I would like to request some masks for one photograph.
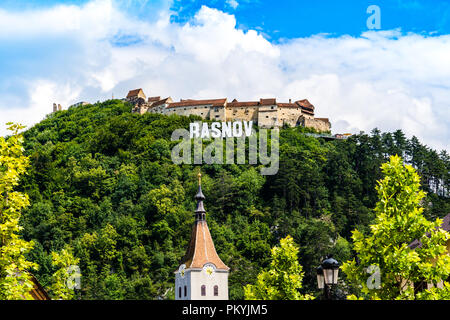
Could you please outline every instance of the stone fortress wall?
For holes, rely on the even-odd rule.
[[[314,118],[314,106],[306,99],[293,102],[283,103],[277,102],[275,98],[267,99],[262,99],[255,101],[240,102],[236,100],[228,102],[226,98],[220,99],[198,100],[187,99],[174,102],[170,97],[163,99],[160,97],[146,97],[142,89],[136,89],[130,91],[125,99],[135,105],[132,112],[142,114],[147,112],[165,114],[167,115],[174,114],[187,116],[192,115],[196,115],[208,120],[222,121],[252,121],[260,127],[267,128],[281,127],[286,124],[292,127],[301,126],[312,128],[322,132],[331,130],[331,124],[327,118]]]

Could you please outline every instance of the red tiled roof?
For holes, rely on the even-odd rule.
[[[224,99],[218,99],[198,100],[190,100],[192,99],[187,100],[183,100],[179,102],[174,102],[169,104],[168,108],[182,107],[189,106],[207,105],[218,106],[224,106],[226,102],[227,98],[222,98]]]
[[[138,96],[139,92],[142,91],[142,88],[137,89],[131,90],[130,90],[127,96],[127,98],[129,98],[133,97]]]
[[[250,101],[244,102],[232,101],[234,102],[227,103],[227,107],[243,107],[258,106],[259,104],[259,102],[257,101]]]
[[[170,103],[171,98],[169,97],[166,98],[153,103],[151,106],[151,108],[167,103]]]
[[[260,105],[275,105],[276,103],[276,98],[272,98],[264,99],[261,98],[260,101]]]
[[[295,102],[297,104],[303,108],[311,109],[314,110],[314,106],[306,99],[302,99],[304,100],[299,100]]]
[[[327,118],[314,118],[317,120],[324,121],[325,122],[329,122],[329,119]]]
[[[217,253],[208,227],[206,221],[196,221],[191,234],[191,238],[186,254],[182,259],[181,263],[186,265],[186,268],[201,268],[207,263],[213,263],[217,269],[228,270],[230,268],[226,266],[220,258]]]
[[[300,106],[294,103],[278,103],[276,104],[280,107],[287,108],[299,108]]]
[[[158,97],[150,97],[148,98],[148,102],[154,102],[162,100],[160,98],[160,96],[156,96]]]

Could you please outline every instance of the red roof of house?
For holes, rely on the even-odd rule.
[[[160,96],[156,96],[158,97],[148,97],[148,100],[146,101],[150,102],[154,102],[159,101],[161,100]]]
[[[172,98],[168,97],[166,98],[153,103],[151,106],[151,108],[167,103],[170,103],[171,99]]]
[[[276,104],[280,107],[287,108],[299,108],[300,106],[294,103],[278,103]]]
[[[276,98],[273,98],[263,99],[261,97],[260,101],[260,105],[274,105],[278,104],[276,102]]]
[[[227,107],[243,107],[258,106],[259,104],[259,102],[257,101],[250,101],[244,102],[232,101],[234,102],[227,103]]]
[[[297,104],[303,108],[311,109],[314,110],[314,106],[306,99],[302,99],[304,100],[299,100],[295,102]]]
[[[227,100],[227,98],[222,98],[224,99],[218,99],[198,100],[190,100],[192,99],[187,100],[183,100],[179,102],[174,102],[169,104],[168,108],[182,107],[191,106],[205,105],[220,106],[224,106]]]
[[[137,89],[131,90],[130,90],[127,96],[127,98],[135,97],[138,96],[141,91],[142,91],[143,94],[143,92],[142,88]]]

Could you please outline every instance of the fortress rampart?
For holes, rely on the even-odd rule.
[[[228,103],[227,98],[203,100],[194,100],[190,99],[174,102],[170,97],[163,99],[160,97],[146,97],[142,89],[136,89],[130,91],[125,99],[134,105],[132,112],[142,114],[147,112],[165,114],[167,115],[174,114],[187,116],[192,115],[196,115],[208,120],[225,121],[252,121],[260,127],[267,128],[281,127],[286,124],[292,127],[297,126],[301,126],[313,128],[319,131],[330,131],[331,125],[327,118],[314,118],[314,106],[306,99],[293,102],[283,103],[277,102],[275,98],[267,99],[262,99],[255,101],[239,102],[236,99]]]

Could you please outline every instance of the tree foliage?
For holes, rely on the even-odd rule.
[[[298,249],[290,235],[285,238],[280,240],[280,246],[275,246],[271,251],[272,256],[269,269],[260,273],[254,285],[249,284],[244,288],[245,294],[245,299],[250,300],[309,300],[313,298],[311,295],[307,294],[304,295],[299,292],[302,287],[302,281],[304,274],[301,266],[298,261]]]
[[[75,294],[74,289],[77,285],[76,278],[80,279],[82,275],[77,272],[78,269],[79,259],[73,256],[72,248],[67,247],[58,252],[51,252],[52,262],[53,266],[57,268],[53,275],[53,282],[50,288],[52,295],[53,299],[70,300],[74,298]]]
[[[404,165],[402,159],[398,156],[392,156],[389,161],[381,166],[384,177],[376,187],[379,198],[375,208],[376,217],[374,223],[370,225],[370,234],[366,235],[357,230],[353,232],[352,237],[357,258],[345,263],[342,267],[348,278],[356,284],[361,286],[362,297],[373,299],[417,299],[429,297],[439,294],[438,290],[425,290],[424,294],[414,290],[414,283],[422,282],[431,283],[436,287],[440,281],[447,279],[450,273],[450,257],[447,251],[446,243],[450,236],[446,231],[440,228],[443,220],[437,219],[433,222],[428,221],[423,214],[423,208],[419,206],[425,195],[424,191],[420,189],[420,178],[413,167],[409,165]],[[380,270],[380,285],[375,289],[368,279],[369,268]],[[420,240],[420,245],[412,249],[410,245],[416,239]]]
[[[24,174],[28,165],[28,158],[23,155],[23,136],[17,132],[24,127],[16,124],[8,123],[8,128],[14,134],[7,139],[0,137],[0,299],[16,300],[17,299],[31,299],[30,291],[33,287],[33,283],[31,280],[30,269],[38,267],[35,263],[27,260],[26,255],[33,247],[33,242],[22,239],[20,232],[22,229],[20,222],[22,210],[30,204],[26,194],[16,191],[19,181],[20,176]]]
[[[201,118],[147,113],[142,115],[131,113],[131,105],[118,100],[110,100],[100,103],[76,107],[54,113],[23,133],[25,153],[30,159],[29,174],[22,176],[18,190],[29,195],[31,205],[24,210],[21,221],[23,238],[36,244],[27,256],[41,268],[34,274],[45,288],[50,288],[55,270],[50,252],[60,252],[67,245],[73,248],[74,257],[80,259],[79,264],[83,276],[81,290],[75,290],[76,297],[82,299],[173,299],[174,273],[186,249],[194,219],[197,168],[193,165],[175,165],[170,158],[170,151],[177,142],[171,140],[172,131],[181,128],[189,129],[189,123]],[[202,182],[208,223],[218,254],[231,269],[229,283],[230,299],[243,299],[245,285],[256,281],[258,274],[270,265],[270,249],[289,233],[299,248],[298,262],[303,266],[304,277],[302,284],[305,291],[318,294],[315,269],[323,256],[332,253],[339,262],[351,259],[349,240],[353,229],[367,230],[374,217],[372,210],[377,202],[376,183],[381,177],[380,167],[394,152],[405,155],[407,162],[415,167],[424,181],[422,189],[428,193],[424,201],[424,215],[428,218],[444,217],[450,210],[448,197],[450,160],[445,152],[438,153],[421,144],[417,138],[405,139],[401,132],[383,133],[376,130],[369,134],[362,133],[345,140],[325,140],[304,135],[312,129],[298,127],[280,129],[280,171],[274,176],[261,176],[258,167],[250,164],[202,165]]]

